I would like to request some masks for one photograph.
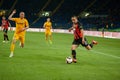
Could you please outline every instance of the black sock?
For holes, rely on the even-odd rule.
[[[74,50],[72,50],[72,55],[75,60],[76,58],[76,51]]]
[[[92,49],[93,47],[93,43],[92,43],[90,44],[89,44]]]
[[[7,40],[9,41],[8,35],[6,35]]]
[[[4,33],[4,42],[6,39],[6,35]]]

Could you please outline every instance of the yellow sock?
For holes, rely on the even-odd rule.
[[[11,49],[10,47],[12,54],[14,52],[15,44],[13,42],[11,45]]]
[[[49,43],[52,44],[52,40],[49,40]]]

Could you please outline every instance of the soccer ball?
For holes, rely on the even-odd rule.
[[[73,60],[72,59],[71,57],[67,57],[66,59],[66,63],[69,64],[71,64]]]

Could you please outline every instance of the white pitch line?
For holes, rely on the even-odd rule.
[[[105,53],[93,50],[89,50],[94,53],[99,54],[110,57],[118,59],[120,59],[120,57],[114,55],[106,54]],[[57,48],[53,48],[53,47],[50,49],[60,49],[56,47]],[[81,50],[87,50],[82,48],[81,48]]]
[[[103,55],[108,56],[113,58],[120,59],[120,57],[114,55],[106,54],[105,53],[92,50],[91,49],[92,52]]]

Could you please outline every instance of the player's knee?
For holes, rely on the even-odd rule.
[[[87,50],[91,50],[91,47],[89,46],[86,47]]]
[[[15,44],[16,42],[16,40],[13,40],[12,43]]]
[[[21,43],[21,47],[23,48],[24,47],[24,43]]]
[[[48,37],[48,35],[46,35],[46,40]]]
[[[21,45],[22,49],[24,46],[25,45]]]
[[[49,36],[52,37],[52,35]]]
[[[72,45],[71,50],[74,50],[77,49],[73,46]]]
[[[5,32],[4,35],[7,35]]]
[[[91,50],[91,48],[87,48],[87,50]]]
[[[48,37],[46,37],[45,40],[48,40]]]

